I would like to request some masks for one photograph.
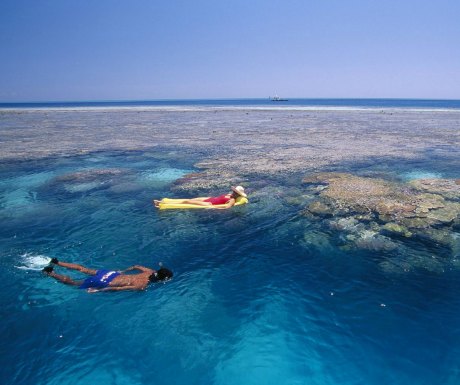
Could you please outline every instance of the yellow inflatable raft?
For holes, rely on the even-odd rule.
[[[160,202],[158,209],[162,210],[171,209],[206,209],[210,206],[203,206],[188,204],[180,203],[185,199],[177,199],[163,198]],[[236,199],[235,206],[247,204],[249,199],[240,196]],[[214,208],[224,207],[226,205],[213,205]]]

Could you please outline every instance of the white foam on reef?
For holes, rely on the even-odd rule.
[[[442,174],[440,173],[423,170],[416,170],[402,174],[403,179],[407,181],[419,179],[438,179],[443,178]]]
[[[50,263],[51,260],[52,259],[44,255],[37,255],[30,253],[26,253],[21,256],[20,265],[15,267],[22,270],[30,270],[39,271],[41,270]]]
[[[346,106],[298,106],[294,105],[272,106],[268,105],[264,106],[238,105],[216,106],[199,106],[195,105],[169,106],[94,106],[90,107],[86,106],[78,107],[38,107],[16,108],[2,108],[1,111],[6,112],[34,112],[38,111],[49,112],[114,112],[118,111],[147,112],[151,111],[178,112],[204,112],[227,111],[346,111],[354,112],[358,111],[381,112],[391,113],[392,111],[397,112],[456,112],[460,113],[460,109],[456,108],[415,107],[404,107]]]

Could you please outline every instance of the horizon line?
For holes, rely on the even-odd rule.
[[[146,98],[134,99],[86,99],[72,100],[68,99],[64,100],[36,100],[14,101],[0,101],[0,104],[29,104],[52,103],[115,103],[138,102],[153,102],[196,101],[207,101],[258,100],[270,100],[272,96],[266,97],[234,97],[228,98],[224,97],[214,98],[166,98],[150,99]],[[460,99],[450,98],[420,98],[398,97],[298,97],[282,96],[290,101],[293,100],[392,100],[435,101],[460,101]]]

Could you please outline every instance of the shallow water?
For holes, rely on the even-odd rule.
[[[254,175],[248,186],[250,204],[229,210],[156,211],[150,202],[154,197],[179,197],[173,183],[186,173],[196,171],[195,164],[209,155],[200,148],[181,153],[180,147],[139,151],[115,150],[0,163],[0,240],[2,335],[0,374],[5,383],[24,384],[277,384],[459,384],[460,333],[459,322],[460,251],[417,241],[395,240],[398,248],[390,251],[344,247],[343,234],[332,231],[326,221],[313,221],[300,214],[306,202],[289,200],[302,195],[301,175]],[[155,267],[160,261],[176,273],[171,283],[151,285],[145,293],[87,293],[55,282],[35,269],[52,257],[97,268],[122,269],[135,263]],[[452,167],[453,158],[435,154],[430,157],[403,162],[344,162],[341,168],[366,175],[379,175],[406,180],[424,176],[460,177]]]

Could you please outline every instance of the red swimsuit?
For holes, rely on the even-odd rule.
[[[225,204],[229,202],[231,198],[226,196],[227,195],[220,195],[222,196],[212,197],[208,198],[204,200],[204,202],[208,202],[212,204],[212,205],[216,205]]]

